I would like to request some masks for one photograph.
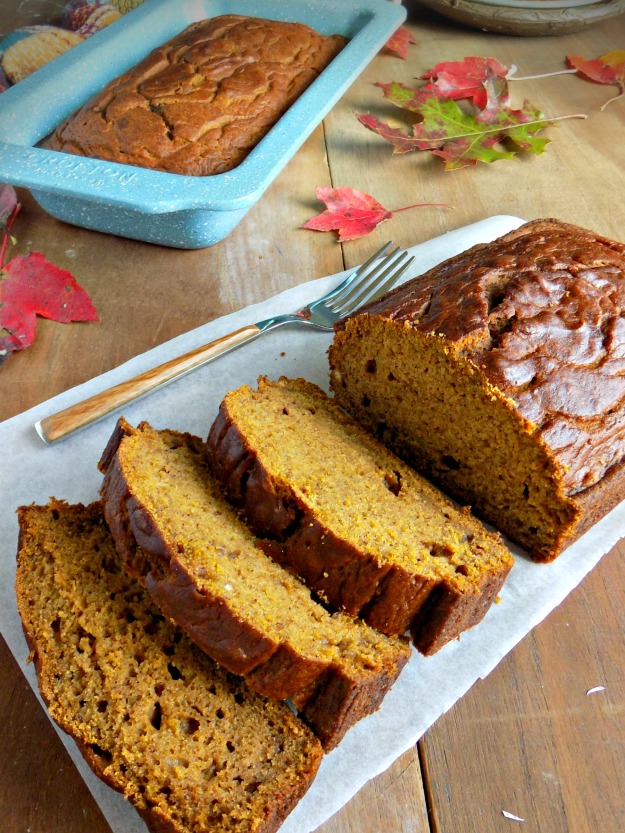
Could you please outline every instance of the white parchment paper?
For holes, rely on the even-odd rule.
[[[624,502],[551,565],[533,565],[521,553],[501,594],[501,603],[493,606],[482,623],[428,660],[415,653],[378,711],[352,728],[340,746],[324,759],[315,783],[282,827],[281,833],[310,833],[346,803],[368,780],[386,769],[424,733],[477,679],[485,677],[516,643],[559,604],[625,532],[625,506]],[[19,504],[46,503],[51,496],[85,504],[97,498],[101,477],[95,466],[118,417],[112,416],[53,446],[44,446],[33,428],[37,420],[172,357],[270,315],[293,310],[335,285],[343,276],[334,276],[305,284],[259,304],[200,327],[0,425],[0,461],[5,487],[0,495],[0,629],[25,674],[36,690],[33,668],[24,666],[27,653],[13,594],[18,530],[15,509]],[[123,414],[133,425],[144,418],[156,427],[167,427],[206,436],[224,393],[244,383],[254,385],[259,374],[302,376],[327,389],[327,350],[331,336],[303,328],[286,328],[272,332],[123,410]],[[523,222],[517,218],[499,215],[411,248],[417,259],[407,278],[476,243],[493,239]],[[115,833],[145,833],[146,828],[132,807],[93,775],[70,740],[61,736]]]

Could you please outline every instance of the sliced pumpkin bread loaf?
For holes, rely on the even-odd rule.
[[[338,324],[330,352],[331,386],[340,405],[445,490],[523,546],[536,561],[550,561],[621,500],[625,491],[625,244],[556,220],[535,220],[490,243],[479,245],[446,261],[362,309],[350,319]]]
[[[263,553],[251,532],[223,496],[220,486],[207,470],[204,460],[204,443],[196,437],[171,431],[156,431],[144,422],[136,429],[121,419],[102,458],[104,512],[127,569],[141,580],[157,605],[215,660],[234,673],[241,674],[256,692],[278,699],[290,698],[327,750],[333,748],[355,722],[376,709],[410,655],[410,646],[403,640],[391,639],[343,613],[332,615],[312,598],[309,589]]]
[[[153,833],[273,833],[313,782],[322,754],[320,743],[286,705],[259,697],[242,680],[220,668],[162,615],[143,588],[122,569],[99,505],[73,506],[53,500],[48,506],[28,506],[19,508],[20,535],[16,587],[18,606],[43,697],[54,720],[73,737],[94,772],[133,803]]]
[[[257,391],[245,386],[226,395],[207,441],[208,465],[257,534],[271,538],[271,555],[292,570],[332,606],[360,616],[381,632],[398,635],[410,629],[417,649],[429,655],[482,619],[512,567],[513,558],[497,536],[488,532],[467,512],[459,511],[434,487],[418,475],[345,414],[320,388],[303,380],[281,379],[275,383],[261,376]]]

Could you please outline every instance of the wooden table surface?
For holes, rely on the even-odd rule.
[[[515,104],[527,97],[550,117],[587,112],[589,119],[562,121],[547,130],[552,142],[544,154],[448,173],[430,153],[391,157],[391,147],[356,123],[355,112],[390,113],[372,82],[398,80],[408,83],[437,63],[469,56],[495,56],[524,76],[562,68],[566,54],[593,58],[625,47],[625,15],[577,32],[548,38],[518,38],[462,29],[407,1],[410,28],[418,40],[406,60],[380,53],[235,230],[214,248],[182,252],[75,228],[49,218],[25,191],[19,192],[24,207],[13,229],[17,244],[12,252],[42,251],[51,262],[70,270],[89,292],[101,316],[101,323],[63,325],[39,319],[36,343],[8,360],[0,371],[0,419],[8,418],[199,324],[297,284],[359,263],[389,237],[406,247],[497,213],[527,218],[558,217],[622,240],[625,234],[625,98],[600,111],[601,104],[617,91],[570,75],[519,82],[511,86]],[[560,606],[439,721],[419,743],[319,829],[319,833],[485,833],[518,830],[528,833],[622,833],[625,829],[625,567],[622,541]],[[0,829],[5,833],[107,833],[111,832],[6,647],[0,640]],[[321,208],[315,199],[315,185],[348,185],[371,194],[390,209],[423,202],[448,203],[450,208],[420,208],[400,213],[371,235],[341,246],[332,235],[301,230],[300,225]],[[63,3],[34,0],[0,6],[0,32],[54,19]],[[600,684],[606,690],[588,697],[586,691]],[[520,816],[524,823],[507,819],[502,811]]]

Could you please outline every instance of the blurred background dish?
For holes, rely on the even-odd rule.
[[[479,29],[506,34],[533,36],[553,35],[582,30],[588,26],[610,17],[625,13],[625,0],[550,0],[420,0],[421,4],[454,21]]]

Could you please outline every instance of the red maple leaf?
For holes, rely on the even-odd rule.
[[[439,63],[428,72],[419,77],[427,82],[420,87],[412,88],[404,85],[400,82],[376,83],[383,91],[386,99],[400,108],[413,112],[419,113],[424,103],[433,98],[444,100],[470,100],[479,112],[478,118],[487,121],[497,117],[500,112],[509,107],[510,99],[508,84],[508,77],[510,70],[494,58],[467,57],[463,61]]]
[[[310,230],[323,231],[337,231],[339,241],[344,242],[364,236],[370,233],[382,222],[391,218],[395,213],[411,208],[438,205],[442,204],[425,203],[392,210],[388,210],[368,194],[346,186],[334,188],[322,186],[316,186],[316,197],[327,206],[326,210],[307,221],[302,227]]]
[[[400,26],[386,43],[385,48],[392,52],[393,52],[403,59],[407,59],[407,54],[409,45],[419,43],[405,26]]]
[[[576,56],[567,56],[567,61],[569,65],[591,80],[601,84],[612,84],[617,86],[620,90],[619,94],[605,102],[600,109],[602,110],[610,103],[625,95],[625,50],[616,50],[605,54],[594,60],[589,60]]]
[[[36,315],[61,322],[98,320],[97,313],[87,293],[76,281],[69,271],[61,269],[48,262],[42,254],[33,252],[28,255],[15,257],[0,271],[0,362],[12,352],[29,346],[35,338]]]
[[[509,105],[510,101],[507,80],[510,70],[497,59],[468,56],[461,61],[440,63],[419,77],[428,81],[427,87],[429,94],[448,99],[471,99],[478,110],[498,110]]]

